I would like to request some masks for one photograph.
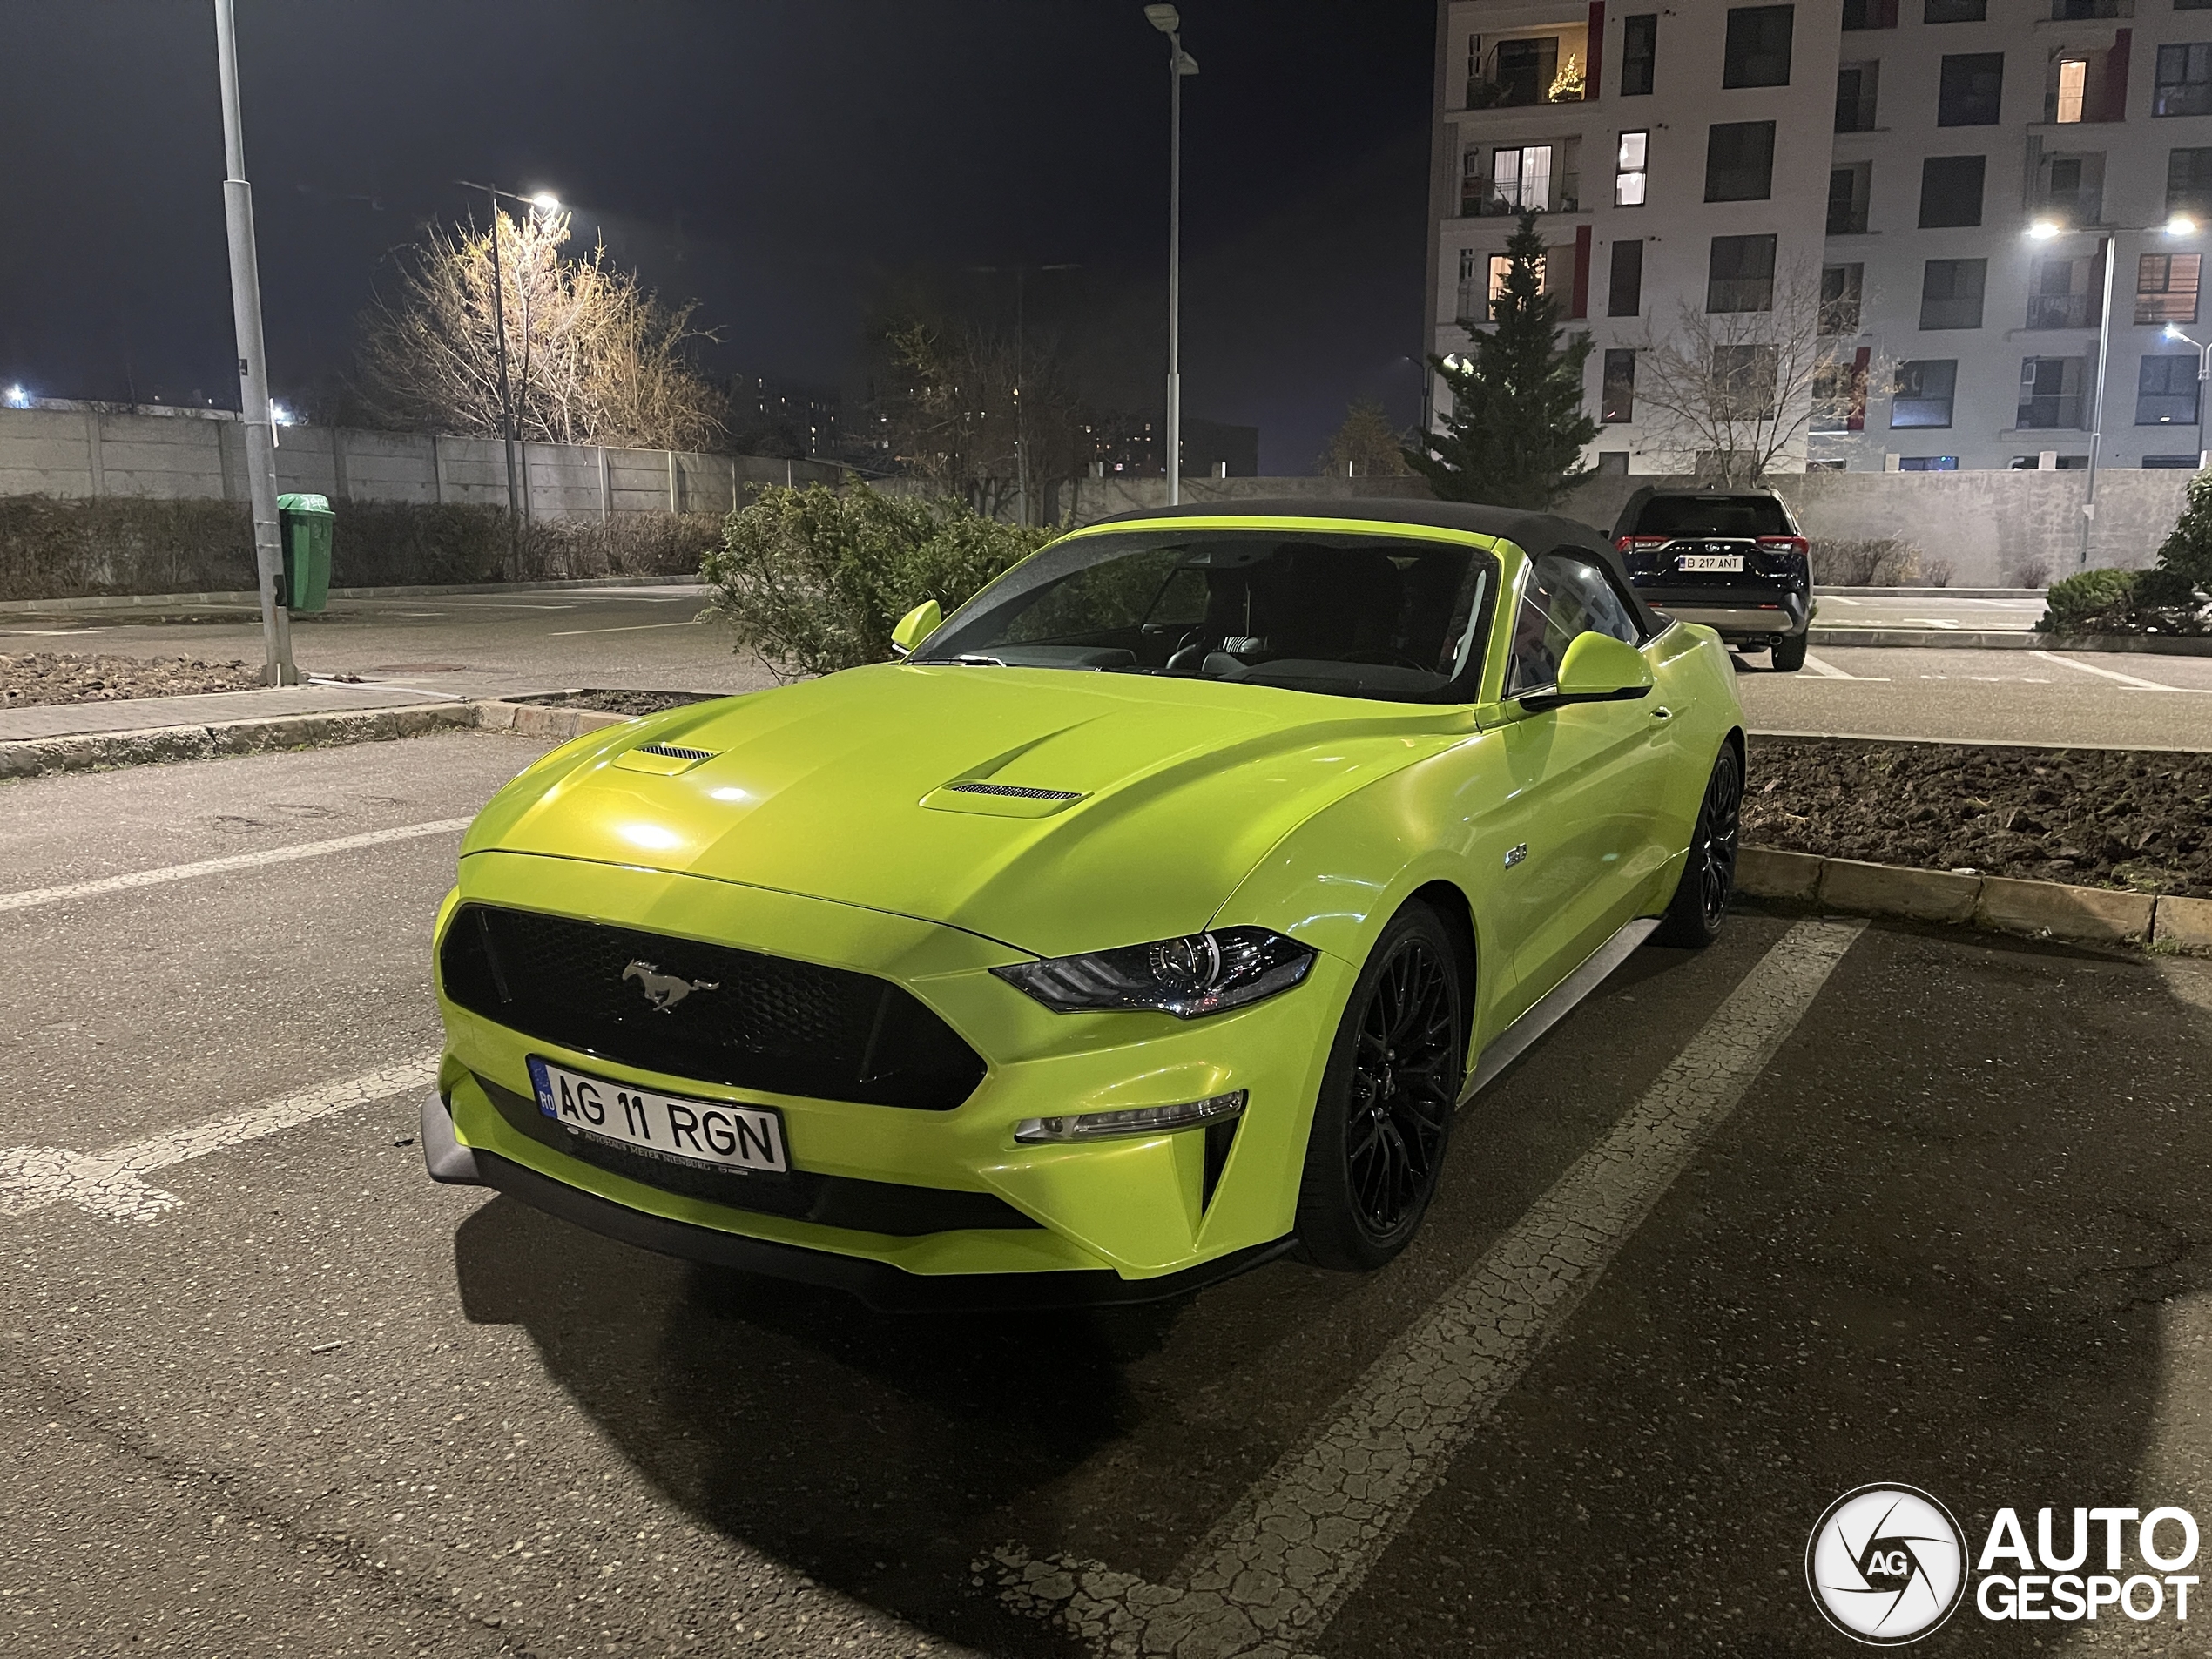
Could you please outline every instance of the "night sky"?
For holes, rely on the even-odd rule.
[[[397,247],[426,219],[467,211],[458,177],[557,193],[577,208],[577,226],[722,333],[709,366],[863,389],[862,321],[872,297],[914,266],[1011,293],[1011,280],[968,267],[1078,261],[1081,271],[1030,278],[1032,320],[1064,328],[1102,402],[1149,411],[1163,398],[1167,50],[1135,0],[733,0],[719,4],[606,0],[238,0],[249,173],[255,189],[271,370],[276,393],[313,404],[347,368],[354,318]],[[1185,91],[1185,410],[1261,428],[1263,471],[1305,473],[1352,395],[1382,395],[1401,421],[1417,414],[1433,7],[1423,1],[1190,0],[1183,8],[1185,44],[1203,66]],[[234,403],[212,7],[199,0],[0,0],[0,377],[45,395]]]

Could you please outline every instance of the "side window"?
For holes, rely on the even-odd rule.
[[[1598,564],[1581,555],[1561,550],[1537,558],[1516,617],[1504,692],[1509,698],[1554,683],[1569,643],[1580,633],[1595,631],[1637,646],[1643,642],[1633,612]]]

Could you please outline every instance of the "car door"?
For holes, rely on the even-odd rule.
[[[1519,839],[1506,857],[1513,861],[1494,873],[1510,937],[1514,1014],[1534,1003],[1628,921],[1649,886],[1657,853],[1657,806],[1668,765],[1667,722],[1672,715],[1653,697],[1527,710],[1515,699],[1555,684],[1560,661],[1575,636],[1593,630],[1645,648],[1636,614],[1598,559],[1569,546],[1532,560],[1514,609],[1504,687],[1506,721],[1500,732]]]

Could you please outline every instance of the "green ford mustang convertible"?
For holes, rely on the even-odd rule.
[[[1385,1264],[1413,1236],[1437,1187],[1456,1109],[1645,938],[1696,947],[1719,928],[1733,878],[1744,752],[1731,663],[1716,634],[1650,612],[1595,531],[1555,518],[1458,505],[1338,502],[1168,509],[1064,536],[943,619],[928,604],[900,624],[902,660],[679,710],[576,739],[523,772],[475,819],[438,921],[435,960],[448,1048],[422,1136],[433,1177],[491,1186],[583,1227],[683,1258],[846,1288],[886,1307],[1136,1300],[1177,1292],[1284,1253],[1347,1271]]]

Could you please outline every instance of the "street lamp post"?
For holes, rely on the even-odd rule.
[[[1178,10],[1172,4],[1147,4],[1144,9],[1148,22],[1167,37],[1170,46],[1170,223],[1169,257],[1169,319],[1166,451],[1167,498],[1170,505],[1180,503],[1181,418],[1179,356],[1179,229],[1180,226],[1181,84],[1184,77],[1198,74],[1198,64],[1180,45]]]
[[[2195,414],[2199,440],[2198,470],[2202,471],[2209,462],[2205,442],[2205,401],[2209,381],[2212,381],[2212,344],[2198,341],[2179,327],[2169,324],[2164,331],[2165,338],[2188,344],[2197,350],[2199,360]]]
[[[2101,445],[2101,430],[2111,342],[2111,323],[2118,238],[2122,234],[2159,230],[2171,239],[2194,235],[2198,228],[2193,219],[2176,213],[2157,226],[2111,228],[2103,237],[2103,280],[2098,340],[2098,361],[2094,384],[2090,436],[2078,566],[2087,567],[2095,509],[2095,498]],[[2043,241],[2061,233],[2066,227],[2053,219],[2038,219],[2029,226],[2029,236]],[[2200,423],[2202,419],[2202,378],[2200,381]],[[2200,455],[2203,445],[2200,424]]]
[[[518,483],[516,449],[517,435],[516,410],[509,376],[509,356],[503,313],[503,271],[500,246],[501,214],[498,202],[502,199],[528,206],[541,212],[558,212],[559,199],[543,191],[529,198],[472,181],[455,180],[463,188],[483,191],[489,201],[493,272],[493,306],[502,414],[502,436],[509,504],[511,544],[517,561],[520,557],[523,535],[523,501]]]
[[[244,434],[253,524],[256,570],[265,644],[264,683],[273,686],[299,683],[289,635],[288,595],[285,592],[274,460],[274,441],[268,391],[251,191],[246,177],[233,0],[213,0],[226,164],[224,192]]]

